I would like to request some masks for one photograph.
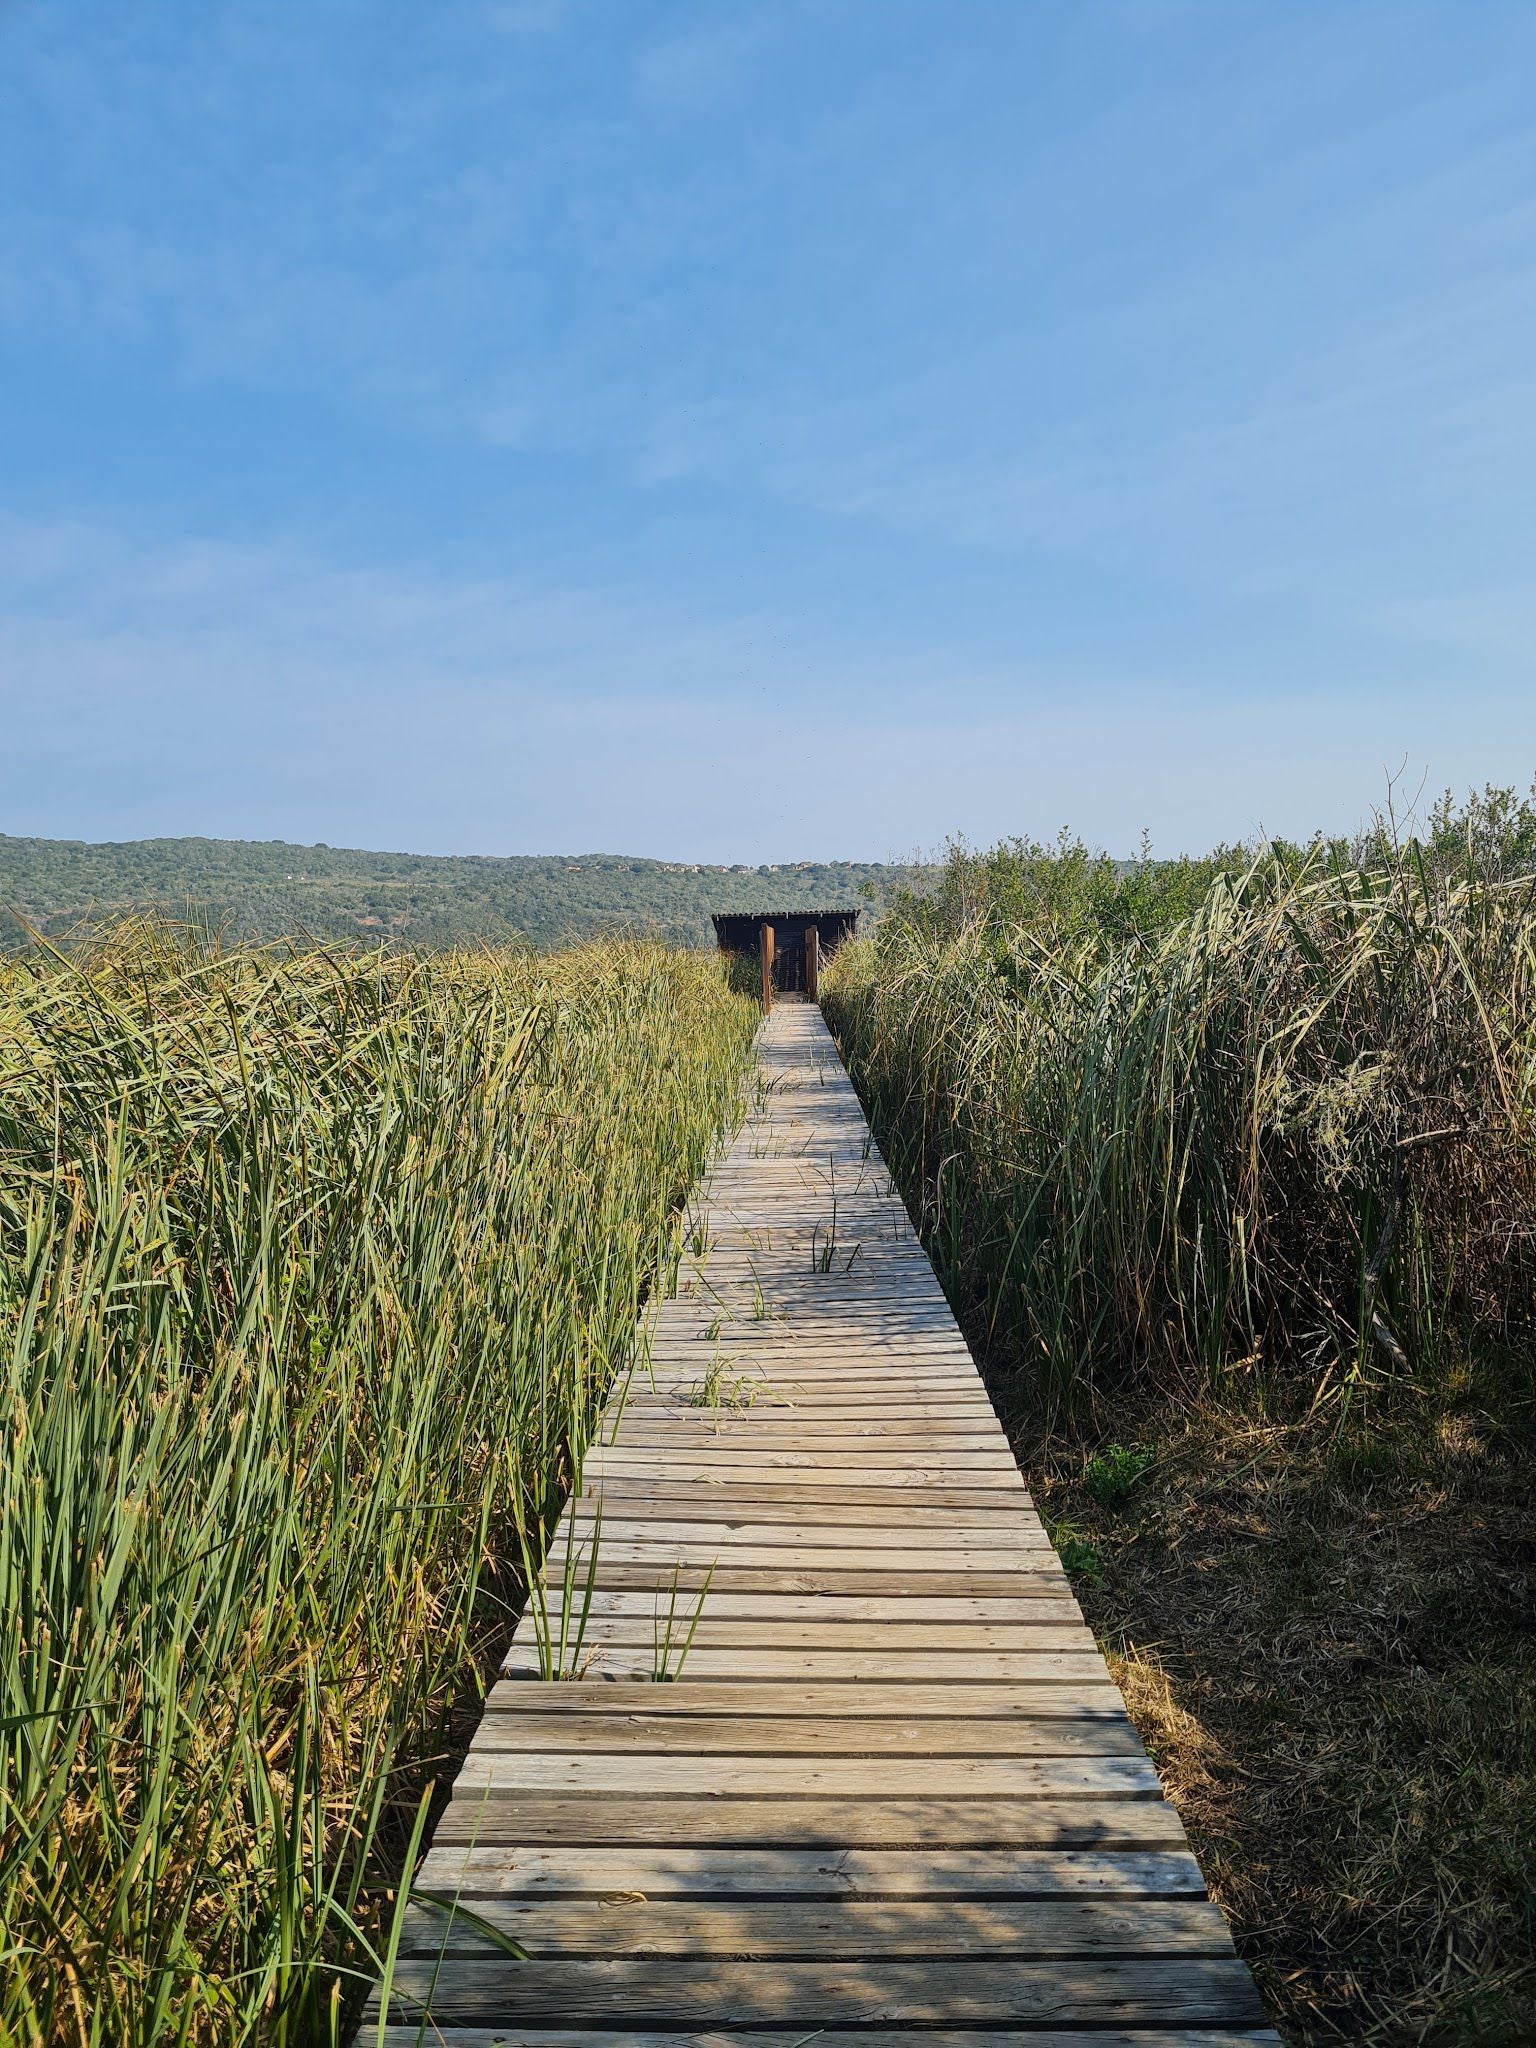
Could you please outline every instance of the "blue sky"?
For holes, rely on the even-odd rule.
[[[456,6],[0,0],[0,827],[96,839],[192,832],[442,851],[620,850],[699,859],[874,857],[1068,824],[1120,851],[1146,826],[1166,852],[1251,833],[1354,825],[1403,763],[1405,786],[1530,781],[1536,762],[1536,8],[1049,0],[465,0]]]

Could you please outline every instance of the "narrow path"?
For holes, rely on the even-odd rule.
[[[659,2048],[922,2042],[953,2048],[1237,2047],[1276,2042],[1039,1522],[956,1324],[888,1176],[818,1009],[785,1003],[761,1034],[762,1101],[697,1195],[680,1293],[652,1315],[652,1370],[615,1399],[550,1556],[547,1618],[526,1616],[422,1870],[421,1887],[467,1910],[411,1912],[384,2041],[475,2048]],[[541,1678],[559,1649],[568,1558],[573,1584],[562,1683]]]

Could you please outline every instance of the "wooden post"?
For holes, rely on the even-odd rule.
[[[773,1001],[773,989],[772,976],[774,957],[774,927],[766,922],[760,929],[760,948],[762,983],[762,1004],[765,1015],[771,1012]]]
[[[807,926],[805,933],[805,971],[806,993],[808,1000],[814,1003],[819,1001],[819,928],[813,923]]]

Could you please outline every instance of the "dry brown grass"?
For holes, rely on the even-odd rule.
[[[1092,1440],[1035,1437],[1020,1448],[1045,1513],[1073,1560],[1081,1598],[1219,1900],[1287,2038],[1296,2043],[1526,2044],[1536,2039],[1536,1537],[1529,1486],[1536,1432],[1529,1420],[1496,1425],[1466,1391],[1437,1411],[1271,1423],[1175,1401],[1102,1414],[1098,1437],[1152,1452],[1154,1462],[1118,1508],[1094,1498]]]

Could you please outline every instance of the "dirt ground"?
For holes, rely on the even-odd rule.
[[[1020,1460],[1210,1882],[1286,2038],[1295,2043],[1533,2044],[1536,2027],[1536,1429],[1493,1424],[1470,1395],[1442,1409],[1341,1426],[1335,1415],[1271,1424],[1172,1401],[1102,1413],[1090,1441],[1016,1427]]]

